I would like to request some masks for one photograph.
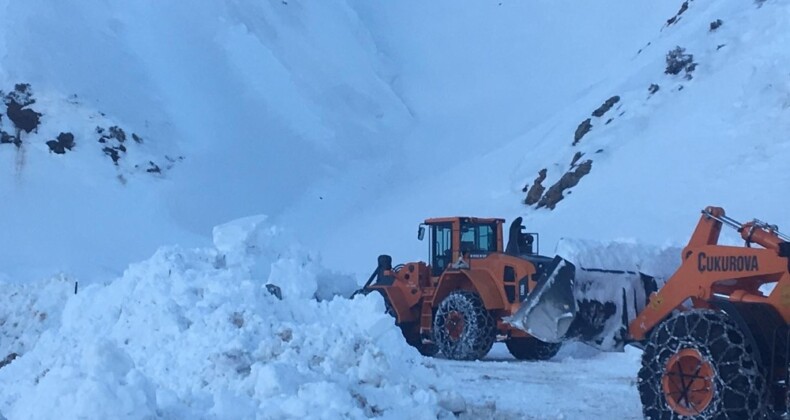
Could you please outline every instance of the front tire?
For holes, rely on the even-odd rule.
[[[515,358],[520,360],[537,361],[549,360],[558,353],[563,343],[549,343],[541,341],[534,337],[519,337],[517,338],[511,338],[505,343],[508,350]]]
[[[435,316],[433,326],[434,340],[438,350],[442,353],[445,358],[459,360],[474,360],[483,358],[490,350],[495,340],[496,334],[495,320],[486,309],[481,297],[476,293],[464,290],[457,290],[452,292],[441,302]]]
[[[767,390],[765,378],[757,360],[757,350],[737,324],[724,313],[711,310],[696,309],[677,314],[659,324],[651,334],[643,353],[642,366],[639,372],[638,386],[645,418],[654,420],[675,419],[761,419],[767,409]]]

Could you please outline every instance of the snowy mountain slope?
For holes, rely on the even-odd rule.
[[[523,365],[433,363],[408,348],[375,299],[316,301],[309,298],[349,282],[284,240],[267,248],[253,241],[191,250],[187,246],[204,241],[212,223],[239,215],[269,211],[337,270],[368,274],[378,253],[388,252],[399,261],[426,257],[414,238],[416,224],[425,217],[453,214],[525,216],[530,229],[542,232],[543,252],[577,253],[600,265],[633,264],[652,272],[671,271],[671,255],[688,236],[702,206],[722,203],[736,219],[756,216],[782,224],[787,122],[787,1],[713,3],[696,0],[670,25],[681,4],[621,2],[614,9],[554,2],[493,3],[461,9],[419,2],[373,3],[207,2],[196,5],[88,2],[53,6],[39,2],[0,3],[0,88],[9,91],[18,82],[31,82],[43,120],[39,131],[24,135],[25,165],[17,172],[14,144],[0,144],[3,174],[0,183],[0,273],[0,280],[18,281],[66,272],[52,280],[6,286],[0,305],[0,356],[12,351],[24,354],[0,371],[0,418],[51,417],[55,415],[197,417],[303,417],[319,412],[329,417],[378,415],[434,418],[463,403],[468,416],[599,417],[613,404],[623,418],[640,415],[633,382],[637,353]],[[578,151],[591,169],[553,210],[524,206],[522,188],[546,168],[547,189],[568,172]],[[119,169],[109,161],[95,127],[121,127],[146,139],[142,144],[129,143],[129,164]],[[679,45],[695,58],[691,76],[665,74],[667,52]],[[135,162],[175,155],[186,157],[162,176],[135,169]],[[45,143],[66,129],[75,134],[77,147],[61,156],[51,152]],[[186,247],[165,248],[116,279],[111,273],[171,241]],[[562,237],[585,237],[609,244],[606,257],[582,249],[592,242],[558,240]],[[282,285],[287,299],[279,302],[265,291],[267,280]],[[92,277],[102,281],[71,295],[73,281]],[[615,94],[620,99],[600,117],[591,114]],[[573,401],[555,397],[572,384],[580,397]],[[593,128],[578,140],[575,132],[588,117]],[[534,394],[533,406],[521,406],[522,391]],[[459,388],[465,401],[442,391]],[[263,262],[247,257],[265,248]],[[520,69],[537,70],[527,78]]]
[[[431,172],[417,182],[391,189],[387,195],[354,214],[350,223],[338,225],[343,238],[359,238],[359,242],[343,242],[343,247],[337,246],[340,233],[328,234],[324,257],[329,264],[339,260],[350,265],[350,257],[373,262],[377,253],[391,253],[397,261],[427,258],[427,250],[415,238],[416,225],[426,217],[453,214],[513,217],[522,214],[529,229],[540,232],[543,253],[550,254],[561,237],[648,242],[657,245],[681,245],[688,239],[701,209],[708,205],[723,205],[735,219],[760,218],[782,225],[784,197],[781,192],[790,180],[780,167],[787,156],[788,86],[786,80],[787,38],[782,28],[789,16],[786,1],[767,2],[761,7],[751,2],[717,3],[694,1],[676,23],[667,26],[666,20],[677,13],[680,2],[652,28],[652,35],[639,41],[639,46],[604,80],[593,85],[560,112],[501,147],[479,155],[461,154],[455,167],[442,172]],[[551,210],[523,205],[525,183],[531,186],[542,168],[548,171],[543,184],[547,189],[569,171],[576,152],[584,153],[576,165],[592,159],[590,172]],[[684,74],[665,74],[667,53],[680,45],[697,63],[689,81]],[[602,118],[590,114],[615,94],[621,98]],[[574,146],[575,131],[585,119],[591,118],[592,129]],[[719,18],[723,24],[712,32],[709,25]],[[649,90],[653,83],[660,87],[653,95]]]
[[[519,194],[510,184],[510,174],[526,155],[542,161],[548,152],[535,153],[532,138],[513,140],[518,133],[565,113],[570,100],[602,83],[612,72],[625,71],[636,52],[678,6],[664,3],[647,7],[637,2],[617,2],[605,9],[596,5],[560,2],[489,2],[456,8],[446,3],[407,2],[374,5],[368,2],[354,3],[364,20],[371,23],[373,35],[382,54],[389,56],[399,76],[392,84],[415,115],[416,123],[402,140],[407,146],[407,154],[388,156],[393,168],[383,189],[369,183],[382,177],[381,166],[349,176],[347,182],[329,185],[304,197],[282,217],[289,226],[312,220],[300,229],[304,242],[321,250],[327,263],[365,272],[369,267],[359,268],[360,261],[374,261],[377,253],[389,252],[401,259],[423,257],[422,248],[414,240],[415,225],[427,217],[451,214],[483,214],[512,217],[523,209],[518,204]]]
[[[577,147],[566,148],[567,159],[578,150],[594,161],[592,172],[580,182],[566,202],[560,202],[554,212],[530,210],[528,221],[535,225],[558,225],[552,236],[586,236],[605,239],[628,237],[651,243],[683,242],[688,238],[702,208],[711,204],[724,206],[731,216],[741,220],[754,217],[782,224],[787,218],[783,208],[787,201],[782,193],[790,181],[781,169],[788,156],[788,86],[786,77],[788,37],[782,29],[790,17],[786,2],[765,3],[760,9],[752,2],[720,3],[693,2],[677,23],[663,29],[636,58],[633,73],[613,82],[606,92],[597,93],[599,104],[609,95],[621,95],[622,105],[613,123],[602,126],[602,118]],[[667,75],[665,54],[677,46],[685,48],[697,64],[690,81],[682,75]],[[558,156],[554,168],[544,163],[526,160],[515,176],[528,177],[528,168],[548,167],[557,176],[563,162]],[[598,105],[588,96],[576,109],[593,109]],[[567,127],[562,134],[556,129],[547,139],[569,138]],[[655,82],[661,89],[651,96],[647,88]],[[721,28],[711,31],[711,22],[723,21]],[[576,119],[585,117],[578,111]]]
[[[2,180],[0,215],[0,251],[4,256],[0,270],[20,279],[33,277],[21,266],[37,268],[49,274],[62,269],[87,278],[96,273],[98,265],[117,272],[130,260],[149,256],[161,243],[206,244],[212,226],[226,220],[260,212],[277,213],[311,184],[354,166],[360,158],[371,163],[399,145],[380,133],[396,134],[412,117],[384,79],[388,77],[364,25],[343,1],[313,3],[212,1],[198,5],[149,2],[125,4],[94,1],[58,3],[2,1],[0,11],[0,87],[7,92],[17,83],[29,83],[40,98],[34,109],[41,114],[42,129],[24,137],[29,165],[15,180],[7,170]],[[93,142],[97,114],[144,138],[146,147],[174,157],[183,156],[176,170],[157,180],[128,178],[125,186],[105,173],[113,169],[87,162],[85,146]],[[74,155],[52,156],[42,144],[62,130],[75,133],[77,146]],[[13,167],[12,146],[0,145],[4,168]],[[70,223],[48,222],[46,214],[64,214]],[[81,105],[64,110],[64,102],[74,94]],[[42,185],[36,178],[62,180],[54,186]]]

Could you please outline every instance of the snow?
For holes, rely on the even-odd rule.
[[[790,176],[780,169],[788,157],[788,10],[787,1],[692,2],[676,24],[666,25],[681,3],[615,0],[606,5],[543,0],[482,2],[458,7],[454,2],[329,0],[320,2],[211,0],[184,4],[143,1],[125,4],[95,0],[59,3],[0,0],[0,89],[7,93],[17,83],[31,83],[42,121],[38,131],[23,136],[23,149],[0,143],[0,295],[0,357],[13,352],[22,356],[0,370],[0,418],[176,418],[391,417],[435,418],[463,408],[466,418],[641,418],[634,382],[640,351],[627,348],[625,354],[599,354],[574,343],[549,362],[514,363],[499,345],[485,362],[469,363],[424,359],[407,346],[376,298],[342,299],[369,275],[378,254],[389,253],[397,263],[426,258],[425,247],[414,239],[415,226],[427,217],[458,215],[524,218],[528,230],[541,232],[542,255],[559,254],[583,267],[637,270],[666,279],[679,263],[679,254],[705,205],[720,205],[739,221],[754,217],[782,225]],[[577,151],[593,161],[592,170],[552,211],[524,206],[522,189],[545,167],[547,188],[564,174]],[[141,136],[116,167],[103,152],[95,128],[117,126]],[[699,63],[690,78],[664,74],[666,53],[680,45]],[[75,134],[76,149],[64,155],[52,154],[44,143],[65,131]],[[575,128],[590,116],[593,127],[577,146],[571,145]],[[589,114],[614,94],[622,99],[602,118]],[[148,162],[173,167],[158,175],[145,172]],[[266,291],[267,283],[281,287],[282,302]],[[739,244],[737,236],[725,232],[724,243]],[[4,115],[0,129],[12,129]],[[709,31],[716,18],[724,25]]]
[[[496,344],[485,360],[474,362],[438,360],[437,364],[451,379],[446,382],[463,397],[474,402],[462,418],[530,419],[563,420],[590,418],[642,419],[641,405],[635,384],[637,371],[640,365],[641,351],[629,347],[625,353],[602,353],[578,343],[571,343],[563,346],[558,355],[550,361],[525,363],[513,359],[502,344]]]
[[[59,278],[45,283],[43,290],[32,291],[26,285],[3,285],[13,290],[11,299],[1,307],[3,324],[18,326],[10,331],[4,327],[0,353],[17,352],[23,356],[0,371],[0,409],[8,418],[253,418],[360,418],[373,415],[396,419],[403,415],[425,418],[447,412],[438,404],[453,394],[436,390],[437,369],[405,343],[391,317],[384,313],[383,303],[374,296],[320,301],[311,298],[317,292],[316,264],[303,256],[271,247],[271,233],[277,229],[265,223],[265,217],[253,217],[215,228],[217,247],[200,249],[162,248],[148,260],[130,266],[122,277],[109,283],[91,285],[71,295],[71,283]],[[265,289],[267,279],[283,287],[283,300],[278,300]],[[271,266],[271,275],[259,277],[261,266]],[[290,270],[275,269],[285,264]],[[335,280],[325,275],[322,281]],[[277,254],[273,263],[268,257]]]

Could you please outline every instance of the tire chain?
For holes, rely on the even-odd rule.
[[[435,341],[440,350],[446,358],[460,360],[471,360],[483,358],[490,350],[494,341],[496,330],[494,319],[486,309],[482,300],[479,295],[473,292],[463,290],[459,290],[451,293],[441,302],[434,321],[434,328]],[[445,326],[446,315],[454,311],[462,314],[464,319],[464,326],[460,337],[457,341],[451,338]]]
[[[642,366],[639,372],[638,387],[642,401],[644,417],[651,420],[700,419],[732,420],[759,419],[766,413],[767,391],[765,377],[754,355],[757,351],[747,340],[740,328],[722,312],[704,309],[681,312],[658,325],[651,335],[643,353]],[[661,382],[668,359],[684,348],[695,348],[714,368],[714,398],[699,415],[690,417],[677,414],[667,405]]]

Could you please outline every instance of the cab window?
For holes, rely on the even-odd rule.
[[[451,262],[452,256],[452,224],[441,224],[431,226],[431,232],[433,241],[432,254],[432,261],[431,263],[434,277],[440,275]]]
[[[496,229],[494,224],[463,224],[461,227],[461,249],[462,253],[469,252],[495,252],[497,249]]]

